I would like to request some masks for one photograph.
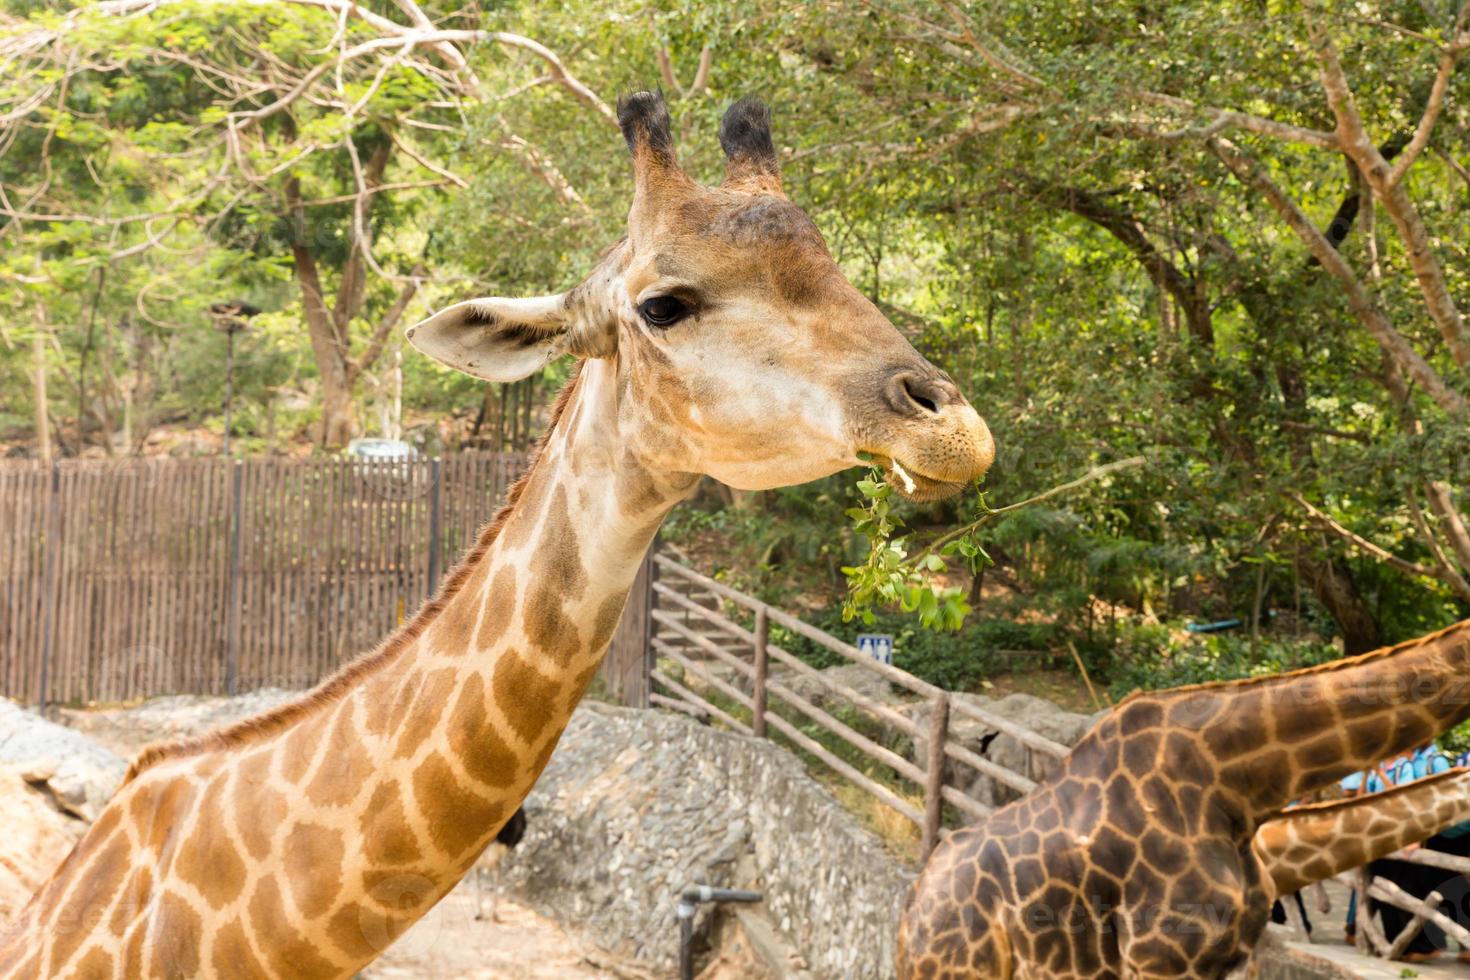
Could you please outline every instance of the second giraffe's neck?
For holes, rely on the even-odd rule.
[[[1252,815],[1260,820],[1293,801],[1431,740],[1470,715],[1470,625],[1470,620],[1422,639],[1325,665],[1261,680],[1209,684],[1141,697],[1139,704],[1157,703],[1168,722],[1197,731],[1214,759],[1222,781],[1244,798]]]
[[[1417,843],[1470,818],[1470,769],[1456,769],[1364,797],[1291,809],[1259,826],[1251,845],[1278,897],[1392,854],[1406,846]]]

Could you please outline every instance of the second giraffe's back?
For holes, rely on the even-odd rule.
[[[1236,844],[1235,824],[1241,817],[1237,798],[1218,787],[1215,770],[1190,733],[1169,726],[1161,703],[1138,698],[1114,711],[1090,731],[1051,777],[1024,798],[951,835],[935,853],[910,896],[900,931],[899,976],[1010,978],[1223,977],[1246,959],[1249,939],[1264,927],[1268,894],[1249,846]]]
[[[899,977],[1051,977],[1222,977],[1246,959],[1263,930],[1274,889],[1251,846],[1257,827],[1280,812],[1289,801],[1424,742],[1470,715],[1470,622],[1409,643],[1278,677],[1209,684],[1134,696],[1107,714],[1033,793],[952,836],[938,847],[910,894],[899,932]]]

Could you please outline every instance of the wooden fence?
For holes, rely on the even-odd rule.
[[[304,687],[375,644],[420,604],[496,509],[505,490],[526,464],[523,454],[467,453],[443,458],[372,462],[342,459],[157,459],[0,464],[0,694],[36,703],[123,700],[169,692],[228,693],[264,686]]]
[[[1425,897],[1413,896],[1388,878],[1371,875],[1367,866],[1335,878],[1356,894],[1355,942],[1358,949],[1368,955],[1393,960],[1399,960],[1426,925],[1432,923],[1464,950],[1470,950],[1470,931],[1463,920],[1446,914],[1440,906],[1447,897],[1463,918],[1464,889],[1459,887],[1449,896],[1433,890]],[[1433,867],[1445,872],[1448,879],[1455,875],[1470,877],[1470,858],[1419,847],[1410,852],[1400,851],[1390,856],[1396,860]],[[1395,907],[1410,915],[1409,921],[1395,937],[1388,935],[1367,899]],[[1282,898],[1290,923],[1303,941],[1313,941],[1291,896]],[[1330,912],[1330,900],[1319,886],[1310,890],[1319,897],[1318,910]]]
[[[647,587],[651,654],[681,668],[681,679],[652,664],[650,703],[719,721],[740,732],[764,738],[774,731],[918,826],[922,832],[921,857],[927,857],[940,838],[946,805],[969,818],[985,816],[991,809],[959,788],[972,782],[950,767],[967,767],[1025,794],[1036,786],[1032,778],[980,756],[951,736],[950,717],[963,716],[1016,739],[1031,752],[1059,760],[1071,749],[903,671],[877,661],[842,640],[776,608],[703,575],[664,553],[651,557],[653,573]],[[921,703],[902,711],[879,702],[817,670],[770,640],[773,623],[877,674]],[[876,726],[923,747],[921,760],[910,759],[852,727],[782,681],[795,676],[807,677],[876,722]],[[876,778],[849,762],[791,721],[795,712],[871,761],[885,778]],[[894,787],[912,786],[918,803]],[[749,626],[736,621],[737,610],[743,612]]]

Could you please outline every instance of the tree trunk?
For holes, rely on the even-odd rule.
[[[1303,577],[1318,601],[1334,619],[1343,637],[1345,654],[1349,656],[1374,650],[1383,645],[1380,625],[1360,593],[1346,566],[1336,559],[1326,559],[1304,554],[1298,556],[1295,563],[1299,574]]]
[[[326,365],[322,365],[322,412],[319,445],[324,449],[340,449],[354,436],[356,426],[351,386],[348,382],[341,361],[333,357]]]

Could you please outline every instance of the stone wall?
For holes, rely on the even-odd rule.
[[[764,913],[785,940],[801,952],[811,973],[822,978],[880,978],[893,976],[894,943],[899,913],[912,873],[808,774],[796,758],[774,744],[707,728],[679,715],[585,703],[573,719],[551,763],[527,803],[529,830],[521,845],[501,863],[502,883],[524,902],[587,933],[589,939],[618,952],[664,966],[674,964],[677,950],[676,893],[691,883],[750,888],[765,892]]]

